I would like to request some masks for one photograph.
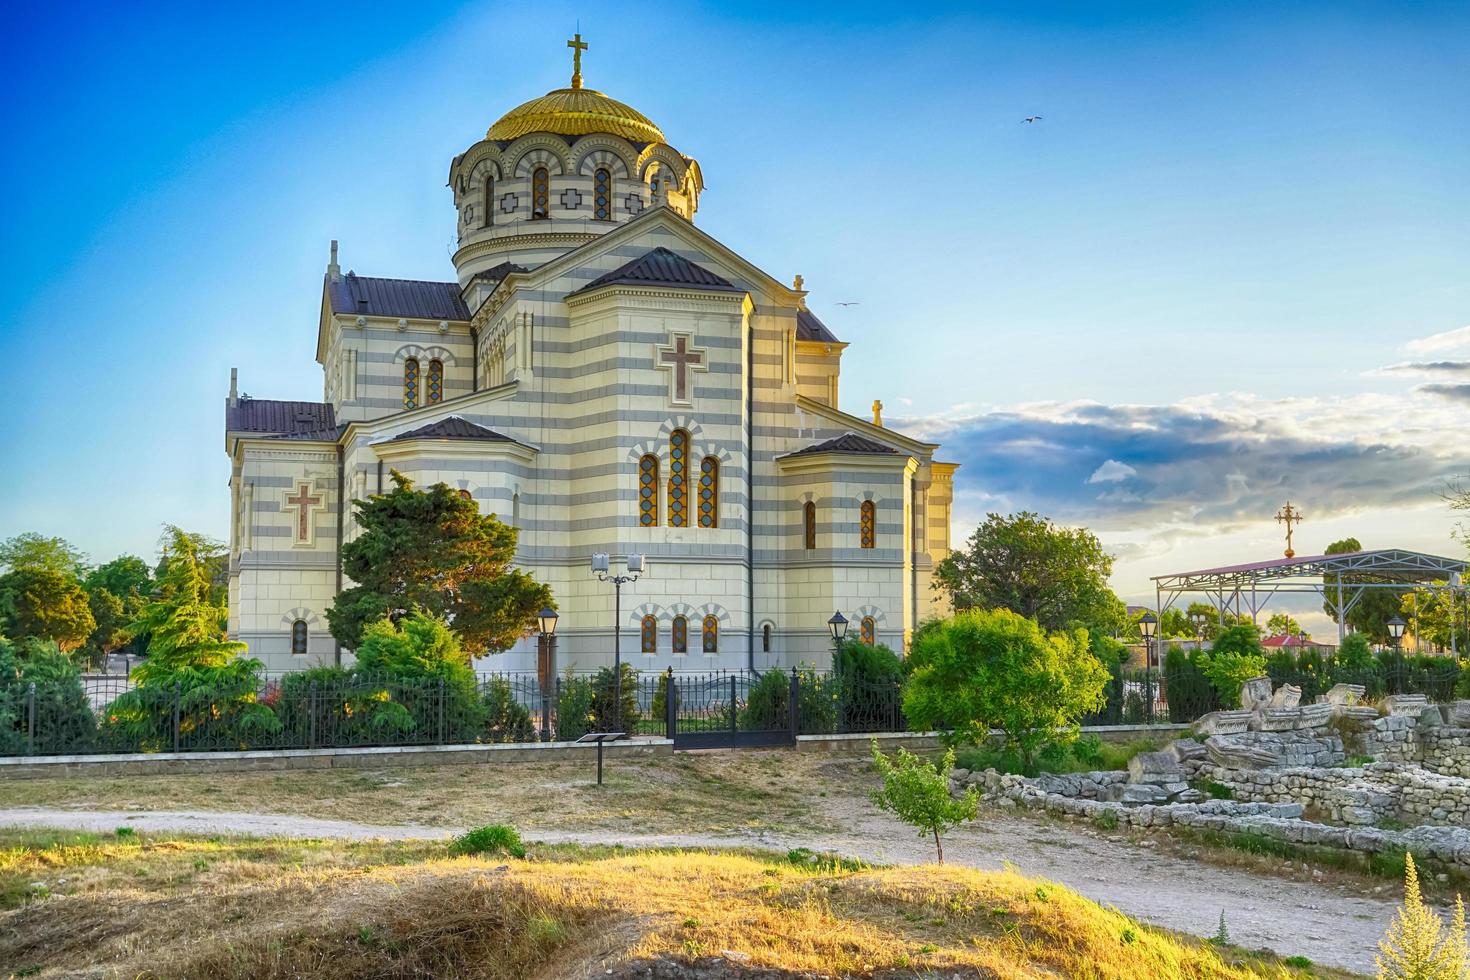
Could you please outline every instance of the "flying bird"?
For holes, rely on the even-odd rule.
[[[1043,117],[1039,115],[1033,115],[1027,117],[1022,120],[1023,124],[1031,124],[1042,120]]]
[[[838,302],[834,305],[836,305],[845,307],[857,305],[861,305],[859,301],[851,301],[849,302]]]

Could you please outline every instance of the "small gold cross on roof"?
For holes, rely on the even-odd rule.
[[[1302,513],[1294,507],[1289,500],[1276,516],[1275,519],[1286,526],[1286,542],[1285,557],[1290,558],[1294,557],[1295,553],[1292,546],[1293,526],[1302,522]]]
[[[582,89],[581,56],[583,51],[588,50],[589,45],[581,39],[580,33],[576,33],[573,39],[566,42],[567,46],[574,50],[574,70],[571,83],[573,89]]]

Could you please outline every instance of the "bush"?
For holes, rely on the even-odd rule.
[[[472,741],[481,735],[485,722],[485,707],[480,698],[477,680],[458,639],[445,620],[417,610],[396,622],[386,617],[364,628],[354,674],[367,685],[374,686],[372,714],[384,716],[373,723],[376,728],[400,727],[407,715],[417,733],[438,737],[439,699],[443,692],[443,736],[450,741]],[[397,703],[403,711],[387,707]]]
[[[622,708],[620,713],[614,710],[617,695],[616,682],[617,676],[611,667],[602,667],[595,675],[591,684],[591,715],[593,730],[601,732],[619,731],[632,732],[636,729],[641,719],[637,696],[638,671],[624,662],[621,666],[621,694]]]
[[[557,699],[556,738],[561,741],[574,741],[593,730],[593,685],[588,679],[576,677],[569,666],[558,684]]]
[[[19,754],[31,750],[40,753],[69,752],[88,745],[95,739],[96,723],[77,665],[52,640],[28,639],[17,646],[0,637],[0,754]],[[33,738],[27,736],[31,708],[30,687],[35,684],[36,731]]]
[[[1170,646],[1164,660],[1164,691],[1169,713],[1169,722],[1177,724],[1188,723],[1219,707],[1219,697],[1209,679],[1202,670],[1199,660],[1203,655],[1198,653],[1188,654],[1177,646]]]
[[[1201,668],[1215,689],[1223,706],[1230,708],[1239,708],[1242,685],[1247,681],[1266,672],[1266,664],[1256,627],[1249,624],[1228,627],[1220,632],[1208,654],[1201,660]]]
[[[485,734],[488,742],[527,742],[536,739],[529,709],[518,701],[508,680],[497,676],[486,683],[482,694],[485,708]]]
[[[469,831],[453,840],[449,846],[450,853],[458,855],[493,854],[504,854],[520,859],[525,857],[526,852],[518,832],[512,826],[497,824],[485,826]]]

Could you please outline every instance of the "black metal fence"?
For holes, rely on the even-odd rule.
[[[571,741],[596,730],[673,737],[680,745],[771,744],[802,734],[902,730],[901,691],[898,682],[868,683],[859,678],[799,670],[639,673],[625,666],[620,693],[611,670],[558,676],[544,686],[535,672],[479,673],[473,681],[380,679],[352,675],[321,680],[309,672],[273,676],[239,685],[138,686],[121,676],[86,675],[80,683],[30,684],[0,690],[0,755],[36,755],[317,748]]]

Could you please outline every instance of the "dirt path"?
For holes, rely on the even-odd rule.
[[[1267,878],[1177,858],[1080,828],[987,812],[981,825],[958,829],[945,838],[948,862],[995,870],[1007,862],[1025,874],[1052,879],[1146,922],[1197,935],[1213,935],[1224,908],[1232,940],[1245,947],[1271,949],[1283,955],[1303,955],[1323,964],[1371,974],[1376,943],[1396,909],[1391,888],[1381,898],[1349,896],[1323,885]],[[729,834],[631,834],[596,830],[527,829],[526,837],[550,843],[623,844],[627,846],[805,848],[839,853],[874,863],[917,864],[933,860],[932,845],[907,828],[849,797],[822,801],[843,832],[810,834],[764,831]],[[0,826],[50,827],[105,832],[128,825],[141,831],[353,839],[444,838],[455,830],[411,825],[380,826],[276,814],[193,811],[68,810],[20,807],[0,810]]]

